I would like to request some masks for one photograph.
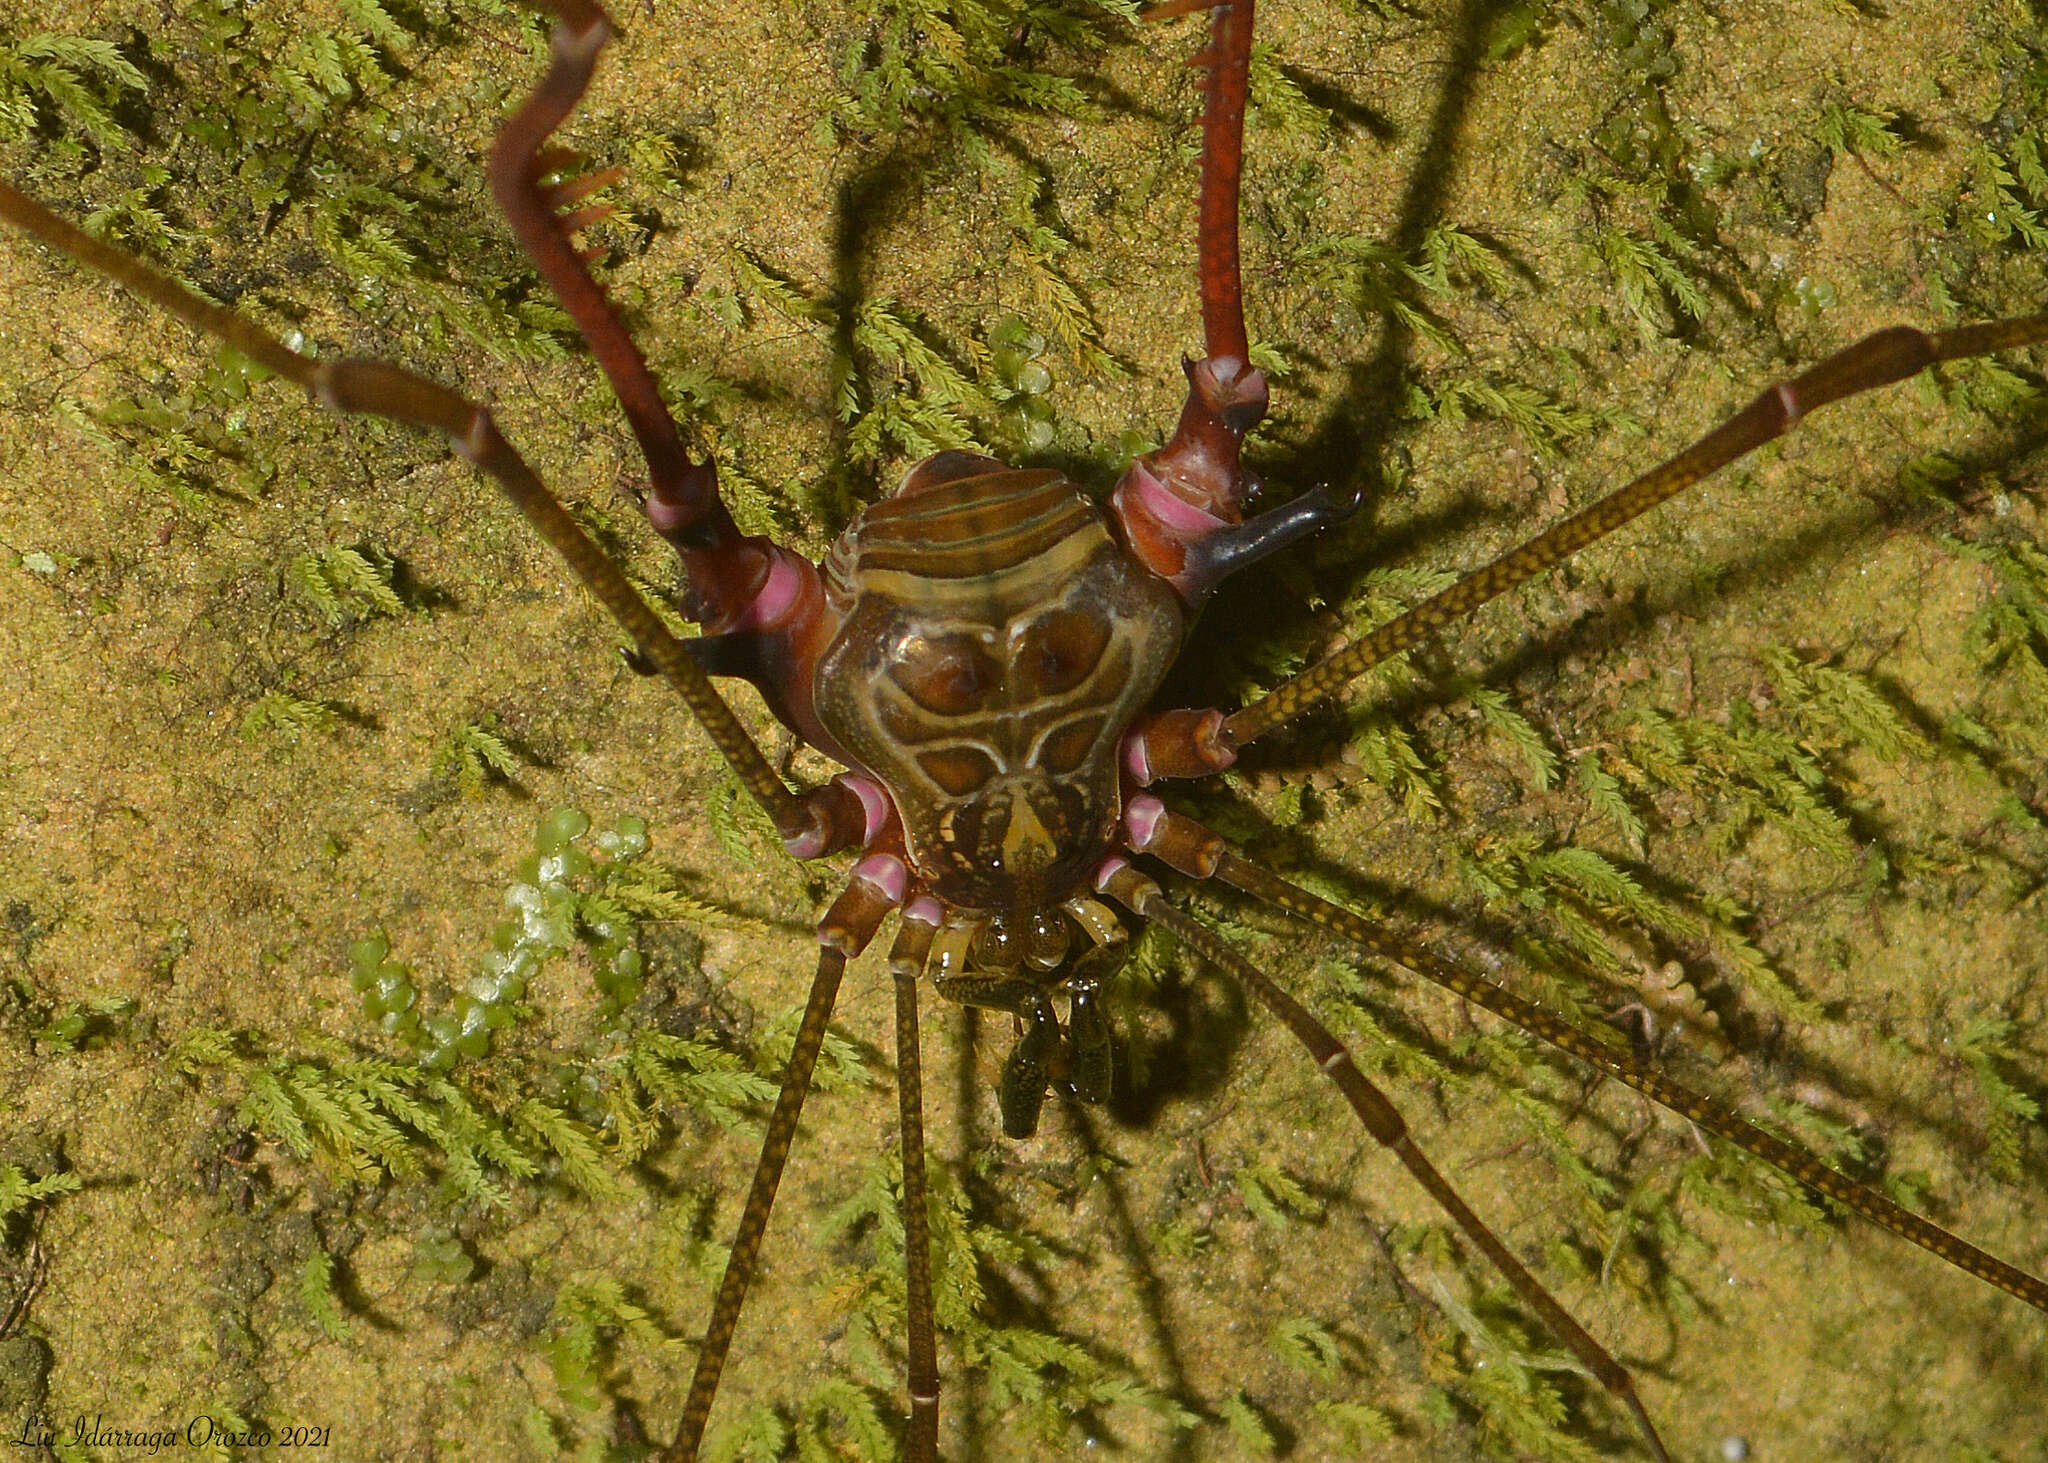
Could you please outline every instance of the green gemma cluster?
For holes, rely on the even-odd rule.
[[[1054,407],[1048,395],[1055,381],[1050,369],[1041,359],[1047,348],[1046,338],[1021,317],[1011,316],[999,322],[989,335],[991,358],[997,377],[1011,395],[1004,405],[1005,417],[1015,418],[1013,428],[1028,452],[1043,452],[1051,446],[1055,436]]]
[[[428,1070],[447,1071],[464,1059],[488,1054],[494,1032],[515,1024],[528,984],[549,960],[580,943],[589,953],[592,978],[602,998],[600,1015],[614,1015],[636,999],[644,981],[644,959],[631,939],[635,923],[628,910],[606,896],[611,879],[648,850],[645,820],[629,816],[592,835],[590,818],[578,808],[562,808],[546,814],[537,824],[533,852],[523,858],[503,900],[514,912],[493,927],[490,950],[448,1009],[430,1014],[422,1009],[420,987],[411,967],[390,957],[390,943],[381,933],[355,942],[349,948],[352,986],[361,994],[365,1013],[391,1035],[420,1052]]]

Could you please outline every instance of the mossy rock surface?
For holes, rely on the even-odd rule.
[[[737,1108],[805,989],[808,926],[840,872],[782,861],[672,697],[627,666],[615,631],[483,481],[414,433],[322,415],[102,282],[9,233],[0,250],[0,1150],[30,1176],[75,1171],[83,1186],[11,1217],[0,1253],[0,1310],[41,1277],[0,1362],[0,1395],[49,1422],[316,1424],[351,1458],[605,1456],[672,1428],[755,1140],[706,1097],[635,1107],[620,1072],[657,1037],[732,1054]],[[2026,1108],[2048,1094],[2048,692],[2042,469],[2038,365],[2021,357],[1834,408],[1288,736],[1257,748],[1231,782],[1172,794],[1270,866],[1380,911],[1532,997],[1654,1035],[1672,1074],[1843,1159],[1991,1252],[2048,1270],[2048,1143]],[[1686,443],[1766,384],[1878,327],[2036,312],[2048,296],[2048,89],[2038,12],[2020,3],[1370,5],[1271,0],[1245,177],[1250,329],[1275,364],[1275,416],[1253,450],[1274,491],[1360,479],[1374,496],[1353,524],[1230,588],[1199,627],[1175,693],[1230,704],[1423,584],[1420,572],[1468,569]],[[718,454],[743,521],[820,552],[850,513],[953,430],[1105,485],[1134,446],[1170,426],[1198,329],[1192,257],[1198,21],[1143,28],[1075,3],[1076,40],[996,3],[927,10],[916,73],[890,69],[910,6],[641,6],[564,138],[593,168],[625,162],[604,270],[698,442]],[[1150,942],[1120,1013],[1135,1052],[1117,1102],[1003,1144],[991,1090],[1010,1032],[928,1004],[925,1076],[935,1159],[982,1229],[984,1309],[947,1347],[947,1457],[1354,1457],[1382,1421],[1386,1458],[1635,1456],[1629,1421],[1569,1370],[1534,1370],[1564,1401],[1512,1400],[1518,1360],[1557,1351],[1351,1121],[1297,1050],[1218,975]],[[637,578],[674,603],[673,561],[638,516],[631,439],[488,204],[481,171],[496,121],[539,72],[539,27],[486,0],[181,7],[60,0],[0,22],[0,50],[69,73],[106,111],[28,85],[0,157],[6,175],[319,352],[389,356],[473,393]],[[2042,1316],[1866,1226],[1810,1216],[1754,1165],[1710,1158],[1687,1126],[1498,1034],[1491,1019],[1294,939],[1276,918],[1225,903],[1231,934],[1354,1041],[1453,1182],[1635,1376],[1676,1458],[1920,1457],[2048,1460]],[[873,956],[849,973],[837,1027],[872,1078],[813,1096],[713,1428],[768,1451],[767,1407],[863,1457],[862,1405],[899,1406],[881,1189],[894,1133],[888,977]],[[547,809],[644,818],[676,912],[629,918],[641,982],[594,981],[591,946],[572,938],[448,1077],[541,1171],[486,1165],[498,1204],[449,1179],[450,1146],[401,1121],[394,1147],[283,1142],[260,1082],[303,1104],[419,1065],[352,985],[351,945],[377,935],[436,1012],[477,977]],[[827,774],[743,696],[743,713],[800,778]]]

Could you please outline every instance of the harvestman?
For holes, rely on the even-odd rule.
[[[682,557],[703,639],[676,640],[498,432],[487,410],[408,371],[376,361],[316,362],[0,185],[0,215],[304,387],[321,405],[429,426],[496,482],[676,689],[798,859],[858,850],[846,887],[820,921],[818,967],[669,1458],[696,1457],[845,965],[892,915],[908,1296],[909,1458],[937,1457],[939,1376],[932,1306],[916,1001],[924,977],[950,1000],[1013,1013],[1022,1031],[998,1087],[1007,1133],[1028,1136],[1048,1091],[1100,1102],[1109,1090],[1110,1038],[1096,999],[1127,943],[1115,906],[1164,927],[1241,983],[1292,1032],[1358,1117],[1633,1419],[1653,1456],[1667,1457],[1628,1372],[1566,1312],[1412,1145],[1401,1117],[1318,1020],[1207,925],[1173,907],[1130,855],[1236,888],[1358,948],[1391,959],[1599,1069],[1884,1228],[2047,1313],[2048,1287],[1538,1008],[1368,920],[1257,868],[1145,787],[1229,769],[1242,749],[1331,696],[1368,668],[1425,640],[1835,401],[1912,376],[1931,364],[2048,340],[2048,315],[1935,332],[1883,329],[1766,392],[1684,452],[1239,709],[1145,710],[1195,611],[1219,580],[1349,514],[1354,503],[1318,490],[1246,519],[1258,482],[1239,462],[1239,441],[1265,414],[1266,381],[1249,363],[1237,258],[1238,185],[1254,1],[1170,0],[1152,18],[1210,10],[1198,240],[1204,347],[1172,440],[1134,462],[1103,505],[1053,471],[1015,469],[971,453],[943,453],[913,467],[895,494],[856,516],[822,569],[761,537],[742,536],[719,498],[715,468],[689,456],[643,359],[571,238],[605,210],[578,206],[601,179],[549,183],[549,138],[580,100],[613,29],[592,0],[537,0],[557,18],[548,73],[501,132],[489,169],[494,192],[520,241],[582,332],[615,391],[649,468],[648,515]],[[753,681],[785,724],[851,769],[820,789],[791,792],[709,681],[712,673]]]

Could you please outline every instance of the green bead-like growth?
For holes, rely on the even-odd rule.
[[[389,941],[382,934],[354,942],[348,952],[351,965],[351,984],[361,997],[365,1013],[393,1034],[417,1001],[417,990],[409,967],[389,959]]]
[[[366,976],[364,972],[373,972],[385,959],[389,952],[388,940],[380,934],[353,942],[348,948],[348,957],[352,967],[354,984],[358,990],[363,989],[375,976]]]
[[[989,334],[990,359],[997,377],[1012,393],[1004,408],[1010,433],[1021,440],[1025,452],[1040,452],[1049,447],[1056,436],[1054,407],[1045,398],[1055,381],[1051,370],[1041,358],[1047,347],[1046,338],[1017,317],[1010,317],[998,323]]]
[[[616,863],[626,863],[641,857],[650,846],[645,819],[625,814],[609,829],[601,830],[590,840],[595,847]]]
[[[476,1271],[476,1263],[458,1237],[445,1231],[429,1230],[420,1235],[416,1244],[412,1272],[419,1279],[453,1284],[467,1281]]]
[[[589,830],[590,820],[582,810],[569,807],[552,810],[541,819],[535,833],[535,849],[544,856],[562,851]]]
[[[645,820],[628,815],[611,827],[593,832],[591,819],[578,808],[552,809],[537,822],[532,851],[518,862],[518,878],[505,889],[504,902],[512,913],[491,927],[489,946],[447,1009],[421,1009],[421,993],[410,968],[390,958],[390,942],[382,933],[354,942],[348,950],[352,984],[362,997],[364,1011],[386,1034],[413,1048],[429,1071],[448,1071],[461,1061],[488,1056],[494,1034],[516,1026],[529,986],[551,959],[580,943],[588,949],[601,1018],[613,1019],[637,999],[645,983],[645,961],[635,944],[639,925],[627,905],[605,895],[615,880],[650,848]]]

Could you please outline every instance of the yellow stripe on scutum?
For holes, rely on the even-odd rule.
[[[1061,540],[1076,536],[1093,541],[1106,541],[1098,509],[1064,478],[1053,476],[1007,492],[990,492],[1002,477],[991,475],[908,497],[887,499],[868,510],[861,523],[856,546],[854,578],[873,584],[877,575],[909,574],[924,582],[1002,576],[1039,558]]]

